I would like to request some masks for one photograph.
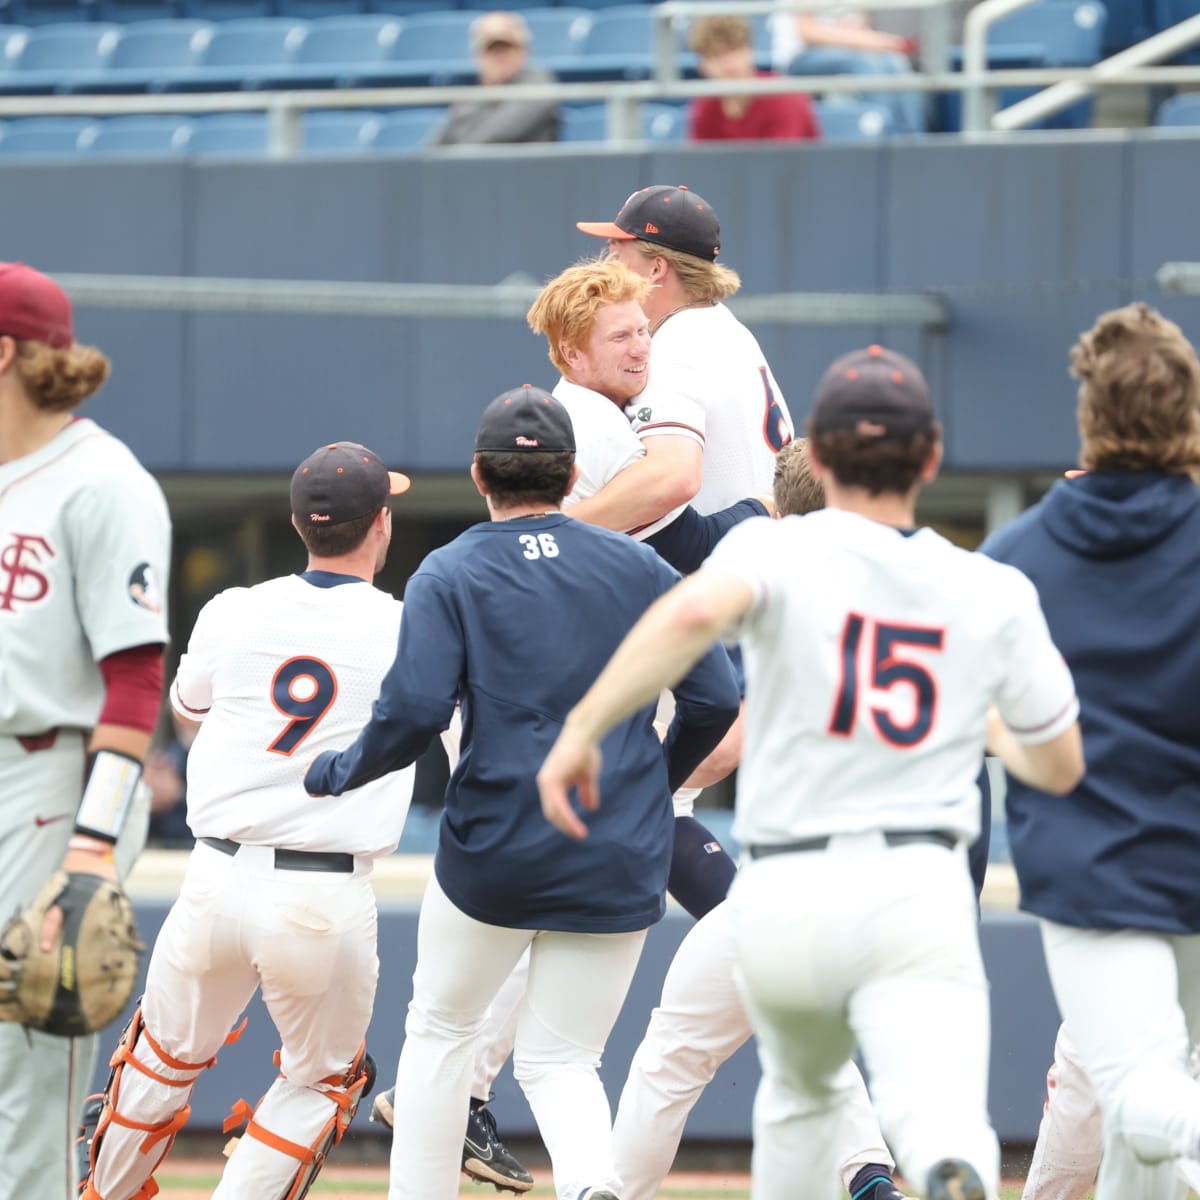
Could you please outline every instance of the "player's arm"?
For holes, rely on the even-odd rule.
[[[662,558],[682,574],[687,575],[698,569],[724,535],[735,525],[754,516],[770,516],[773,512],[773,505],[767,497],[745,499],[723,510],[703,516],[689,505],[667,526],[644,539]]]
[[[594,495],[571,506],[570,515],[574,518],[620,532],[639,529],[658,520],[674,509],[689,502],[699,490],[702,482],[703,442],[690,435],[662,434],[645,438],[646,455],[622,470]]]
[[[464,636],[449,587],[429,572],[417,571],[406,589],[395,658],[383,681],[369,720],[351,747],[339,752],[328,751],[316,757],[305,774],[304,786],[311,795],[338,795],[411,765],[451,723],[465,670]]]
[[[1033,743],[1020,742],[994,709],[989,715],[987,748],[990,753],[1000,758],[1008,771],[1018,779],[1036,789],[1058,795],[1068,794],[1083,778],[1085,767],[1081,734],[1077,720],[1048,741]]]
[[[581,805],[590,811],[598,808],[599,744],[612,728],[640,708],[651,704],[665,686],[675,688],[728,627],[747,613],[755,597],[749,584],[735,575],[716,570],[706,570],[683,581],[653,604],[628,634],[591,688],[572,710],[539,773],[538,782],[544,814],[559,830],[575,838],[586,836],[586,828],[569,803],[570,788],[577,788]],[[696,697],[684,686],[681,699],[685,709]],[[736,716],[736,684],[733,712]],[[676,690],[677,706],[682,693]]]

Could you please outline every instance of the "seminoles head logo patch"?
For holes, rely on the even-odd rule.
[[[130,598],[134,604],[156,614],[162,610],[163,599],[156,572],[149,562],[141,562],[133,569],[129,577],[127,586]]]
[[[650,407],[642,407],[637,411],[636,418],[642,422],[649,422],[652,415],[652,411]]]

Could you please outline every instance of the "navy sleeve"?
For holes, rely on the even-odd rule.
[[[735,673],[725,647],[719,643],[710,648],[673,690],[677,710],[663,745],[667,756],[669,786],[672,792],[678,789],[720,742],[737,717],[740,709],[740,694]]]
[[[354,743],[344,751],[320,754],[305,774],[305,788],[313,795],[338,795],[410,765],[424,752],[432,738],[449,726],[465,669],[465,646],[463,630],[449,588],[435,576],[419,572],[408,581],[395,660],[384,679],[370,719]]]
[[[711,515],[702,516],[689,504],[671,524],[644,539],[644,544],[650,546],[664,559],[682,573],[689,574],[697,570],[728,530],[740,522],[752,517],[769,515],[761,501],[749,498]]]

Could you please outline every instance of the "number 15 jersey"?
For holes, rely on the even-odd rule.
[[[736,527],[719,543],[703,569],[727,572],[748,582],[756,598],[740,629],[747,678],[745,747],[739,772],[735,832],[742,844],[770,844],[842,832],[944,830],[973,841],[979,831],[978,777],[989,709],[993,704],[1018,740],[1034,744],[1050,740],[1069,727],[1079,713],[1072,676],[1049,635],[1033,584],[1017,570],[958,548],[930,529],[903,531],[843,510],[828,509],[779,521],[757,518]]]
[[[353,576],[317,571],[277,578],[249,588],[230,588],[211,599],[200,612],[170,692],[173,708],[185,719],[202,722],[186,764],[188,822],[194,834],[289,849],[344,852],[373,857],[393,852],[402,831],[412,794],[413,768],[400,771],[338,797],[310,797],[301,785],[306,765],[319,751],[346,746],[366,723],[397,645],[402,605],[390,595]]]

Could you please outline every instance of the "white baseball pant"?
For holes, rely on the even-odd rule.
[[[529,954],[527,949],[504,982],[492,1003],[479,1039],[479,1047],[471,1093],[473,1098],[486,1102],[491,1095],[495,1079],[512,1053],[522,1004],[528,984]]]
[[[653,1200],[673,1164],[689,1113],[722,1064],[748,1040],[753,1032],[734,979],[736,952],[728,902],[717,906],[696,923],[680,945],[665,977],[660,1005],[653,1010],[646,1033],[633,1058],[614,1121],[614,1142],[622,1200]],[[846,1187],[861,1168],[871,1163],[894,1166],[857,1066],[847,1061],[833,1086],[846,1096],[842,1122],[836,1132],[834,1153],[840,1178]]]
[[[257,1108],[254,1120],[273,1133],[303,1147],[312,1146],[338,1106],[326,1096],[328,1077],[344,1075],[363,1041],[372,1011],[378,974],[376,902],[370,881],[371,859],[356,859],[354,874],[276,870],[272,848],[244,846],[232,857],[201,842],[192,851],[178,899],[167,916],[153,949],[142,1006],[145,1029],[169,1058],[195,1066],[189,1070],[165,1063],[145,1036],[133,1046],[134,1057],[164,1078],[191,1082],[218,1052],[257,988],[282,1040],[280,1075]],[[242,1137],[227,1163],[213,1200],[281,1196],[301,1166],[297,1159],[254,1138]],[[93,1174],[94,1189],[106,1200],[128,1200],[150,1173],[159,1155],[140,1152],[146,1135],[114,1123],[107,1127]],[[173,1087],[126,1065],[120,1078],[118,1113],[143,1125],[166,1122],[188,1102],[191,1086]]]
[[[1188,1192],[1176,1173],[1175,1158],[1200,1158],[1200,1086],[1188,1072],[1189,1048],[1200,1024],[1200,935],[1169,935],[1137,930],[1097,930],[1069,927],[1042,920],[1042,936],[1051,980],[1060,1010],[1100,1104],[1104,1127],[1104,1145],[1095,1200],[1181,1200]]]
[[[1053,1062],[1047,1073],[1047,1094],[1036,1143],[1021,1200],[1086,1200],[1094,1185],[1103,1150],[1103,1133],[1099,1102],[1065,1025],[1061,1025],[1056,1038]]]
[[[40,1033],[9,1022],[0,1026],[0,1200],[74,1200],[78,1193],[75,1166],[75,1147],[83,1101],[90,1088],[98,1053],[99,1035],[71,1039]],[[0,910],[4,920],[27,907],[64,857],[82,791],[86,759],[85,738],[80,732],[59,731],[52,747],[31,752],[12,737],[0,736],[0,795],[6,802],[0,810]],[[118,875],[125,879],[144,845],[149,817],[148,795],[139,788],[115,853]]]
[[[887,847],[881,833],[833,836],[827,849],[766,857],[745,864],[735,881],[729,902],[738,959],[738,980],[758,1040],[763,1076],[754,1106],[753,1200],[794,1200],[800,1178],[806,1200],[836,1200],[835,1151],[850,1095],[842,1070],[858,1044],[871,1078],[875,1110],[904,1176],[921,1184],[938,1160],[957,1157],[973,1164],[993,1200],[998,1188],[999,1146],[987,1116],[987,1077],[990,1031],[987,986],[978,945],[976,904],[964,852],[928,843]]]
[[[388,1200],[457,1200],[462,1144],[479,1039],[490,1005],[523,953],[530,950],[528,985],[519,1013],[513,1070],[528,1100],[551,1161],[558,1200],[575,1200],[586,1187],[615,1187],[610,1108],[597,1070],[605,1044],[625,999],[646,933],[587,934],[515,929],[484,924],[464,914],[446,897],[434,875],[427,886],[419,919],[417,964],[396,1081],[394,1126]]]

